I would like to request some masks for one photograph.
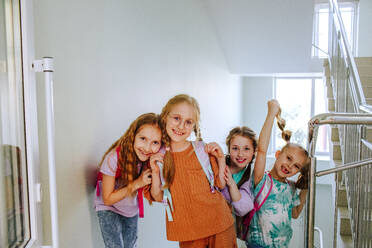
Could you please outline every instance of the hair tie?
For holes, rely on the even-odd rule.
[[[282,130],[282,138],[288,143],[290,140],[292,133],[292,132],[288,130],[284,130],[283,132]]]

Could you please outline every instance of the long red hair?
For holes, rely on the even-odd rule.
[[[124,134],[110,146],[103,156],[99,164],[101,166],[107,154],[114,150],[118,147],[120,147],[119,155],[118,160],[118,167],[121,171],[120,186],[123,187],[134,180],[138,178],[139,174],[137,168],[139,161],[133,147],[134,142],[136,134],[137,134],[143,125],[149,125],[160,128],[160,116],[154,113],[147,113],[142,115],[141,115],[134,121],[131,124]]]

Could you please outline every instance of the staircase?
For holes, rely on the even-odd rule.
[[[345,183],[345,177],[340,171],[336,177],[336,203],[335,218],[337,218],[337,235],[335,235],[335,239],[337,239],[336,247],[345,248],[350,248],[354,247],[353,243],[351,223],[350,212],[351,212],[348,207],[348,198]],[[355,58],[358,72],[360,77],[365,98],[367,104],[372,105],[372,57],[362,57],[358,58]],[[339,130],[337,126],[331,127],[331,147],[332,161],[335,167],[346,163],[345,161],[340,142]],[[335,90],[331,79],[331,75],[328,60],[324,60],[324,81],[326,82],[328,103],[328,112],[336,112],[336,107],[337,99],[335,99],[334,94]],[[372,128],[366,128],[366,140],[372,143]],[[366,215],[370,217],[370,213]]]

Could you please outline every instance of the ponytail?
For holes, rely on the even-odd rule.
[[[289,143],[290,139],[292,135],[292,132],[288,130],[285,130],[286,122],[281,116],[281,112],[279,112],[277,116],[277,124],[279,128],[282,132],[281,137],[282,135],[282,138],[287,142],[285,143]]]

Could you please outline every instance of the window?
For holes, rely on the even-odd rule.
[[[311,117],[318,114],[327,112],[326,107],[326,92],[324,83],[322,78],[318,77],[311,78],[290,78],[278,77],[274,79],[274,96],[280,103],[282,111],[281,115],[286,121],[286,128],[292,132],[291,142],[297,143],[306,148],[307,144],[308,128],[308,123]],[[319,129],[316,148],[317,155],[323,155],[327,156],[329,152],[329,147],[328,143],[327,130],[326,126],[321,126]],[[281,131],[276,127],[274,128],[273,143],[273,152],[280,149],[285,145],[285,141],[281,137]]]
[[[323,58],[327,57],[328,51],[328,46],[329,12],[329,6],[327,3],[315,4],[314,16],[313,41],[312,56],[316,57]],[[348,40],[352,50],[356,55],[356,37],[357,9],[357,4],[354,2],[340,2],[339,5],[341,15]]]
[[[29,210],[28,179],[27,174],[25,124],[24,113],[24,103],[22,69],[20,26],[18,5],[3,0],[0,4],[0,26],[5,28],[1,29],[0,55],[0,165],[0,247],[22,247],[28,242],[31,237],[29,226],[30,213]]]

